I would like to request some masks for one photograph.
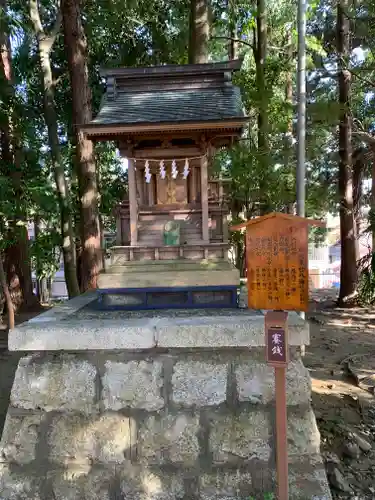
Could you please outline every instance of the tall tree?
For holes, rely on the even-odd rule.
[[[288,117],[286,131],[284,137],[284,168],[286,172],[291,169],[290,163],[292,159],[293,129],[293,115],[291,111],[293,108],[293,82],[291,64],[293,57],[292,32],[292,25],[289,23],[286,27],[286,60],[285,95],[285,101],[288,108],[286,113],[290,112]],[[294,201],[290,201],[287,205],[287,212],[291,214],[295,214],[295,201],[294,203],[295,196],[289,196]],[[285,190],[286,194],[290,188],[286,182]]]
[[[61,157],[58,130],[58,126],[54,98],[54,82],[52,71],[50,54],[61,26],[61,13],[60,6],[57,4],[57,13],[55,23],[49,34],[44,30],[39,12],[38,0],[29,0],[30,16],[38,44],[39,57],[42,75],[44,100],[44,116],[48,131],[48,139],[50,150],[53,171],[56,185],[61,217],[61,231],[65,279],[69,296],[72,297],[79,295],[79,288],[77,276],[75,246],[74,235],[69,197],[68,186]]]
[[[97,287],[97,277],[102,265],[99,213],[99,200],[96,167],[93,144],[85,135],[79,127],[91,121],[92,115],[91,93],[89,83],[87,47],[87,42],[82,23],[80,5],[80,0],[62,0],[62,7],[64,38],[68,62],[72,94],[72,112],[73,128],[76,145],[76,164],[79,188],[81,220],[81,230],[82,248],[80,273],[81,277],[81,291]]]
[[[2,293],[5,299],[6,304],[7,308],[8,324],[8,329],[13,329],[15,325],[15,320],[14,309],[11,297],[6,279],[6,277],[3,265],[2,255],[0,253],[0,284]]]
[[[31,272],[27,226],[27,219],[24,202],[23,169],[23,158],[24,154],[22,150],[20,126],[20,118],[17,113],[16,102],[16,95],[13,81],[10,36],[7,7],[7,0],[0,0],[0,48],[1,52],[0,63],[0,76],[2,83],[2,97],[5,110],[1,125],[1,151],[4,168],[11,181],[14,200],[14,208],[12,220],[8,232],[8,244],[5,254],[5,264],[7,279],[10,284],[12,298],[17,307],[22,306],[26,308],[34,307],[38,302],[33,292],[33,288]]]
[[[266,74],[267,38],[267,28],[266,5],[265,0],[257,0],[256,29],[256,38],[254,41],[254,56],[256,68],[256,80],[258,108],[258,146],[259,164],[261,177],[260,188],[260,210],[261,214],[269,212],[269,202],[266,195],[267,175],[269,167],[269,151],[268,128],[268,98],[266,80]]]
[[[190,0],[190,6],[191,10],[190,15],[190,29],[189,52],[189,63],[206,63],[208,60],[208,45],[210,28],[209,21],[209,9],[208,0]]]
[[[343,304],[348,303],[355,296],[357,285],[356,226],[354,216],[353,189],[352,148],[352,129],[350,111],[351,74],[349,70],[350,50],[350,35],[349,0],[339,0],[337,7],[337,45],[338,67],[338,88],[340,111],[339,136],[339,181],[340,215],[341,261],[340,288],[339,301]]]
[[[237,21],[235,1],[233,0],[228,0],[227,9],[228,7],[228,25],[229,29],[228,46],[228,56],[229,60],[233,60],[238,58],[238,51],[237,28]]]

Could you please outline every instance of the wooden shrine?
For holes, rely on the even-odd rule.
[[[153,67],[108,69],[103,71],[107,86],[98,115],[91,123],[82,128],[93,141],[115,141],[121,154],[128,161],[128,196],[116,209],[117,227],[116,246],[112,248],[111,267],[99,277],[99,289],[117,289],[128,287],[155,287],[161,283],[165,286],[238,286],[239,274],[228,262],[228,241],[226,187],[224,180],[215,176],[212,170],[212,159],[216,149],[232,146],[240,136],[247,121],[244,115],[239,88],[232,83],[232,73],[241,68],[241,60],[227,62],[190,65],[170,65]],[[163,270],[163,276],[155,270]],[[130,275],[129,270],[138,271]],[[147,269],[147,273],[138,272]]]

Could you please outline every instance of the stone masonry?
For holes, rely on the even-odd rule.
[[[273,370],[264,364],[264,348],[260,346],[244,347],[161,347],[156,344],[151,348],[32,352],[21,359],[16,375],[1,443],[0,499],[9,500],[219,500],[263,498],[262,493],[275,491],[275,402]],[[297,352],[297,347],[293,347],[287,376],[288,436],[290,471],[290,498],[304,500],[331,499],[319,450],[320,437],[310,403],[310,378]]]

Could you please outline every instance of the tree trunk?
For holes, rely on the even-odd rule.
[[[10,225],[9,240],[13,243],[5,250],[6,274],[10,287],[10,291],[13,301],[17,307],[31,308],[37,306],[37,300],[33,293],[31,270],[29,255],[29,247],[27,227],[27,221],[23,205],[22,168],[22,153],[18,126],[19,118],[16,114],[14,103],[15,99],[15,92],[12,79],[12,65],[9,32],[7,21],[7,0],[0,0],[0,43],[1,47],[0,70],[4,84],[2,91],[3,104],[6,109],[5,118],[0,126],[2,134],[2,157],[8,169],[8,174],[11,179],[14,199],[14,218]]]
[[[228,24],[229,28],[228,53],[229,60],[234,60],[238,58],[238,51],[237,32],[236,12],[235,5],[235,0],[228,0],[228,4],[229,22]]]
[[[37,297],[40,303],[42,303],[42,297],[40,284],[41,278],[41,264],[39,255],[37,255],[36,258],[35,272],[36,292]],[[38,214],[34,218],[34,240],[36,244],[38,241],[39,236],[41,232],[41,220]]]
[[[361,227],[361,212],[363,193],[363,186],[365,167],[365,157],[364,159],[365,152],[361,147],[354,152],[352,156],[353,170],[353,208],[355,229],[356,239],[355,243],[356,259],[356,263],[360,258],[359,239],[362,228]]]
[[[371,149],[372,155],[371,162],[372,166],[371,170],[372,176],[372,180],[371,199],[370,204],[371,208],[370,213],[370,220],[372,239],[372,252],[375,252],[375,145],[368,145]]]
[[[356,294],[357,288],[356,238],[356,230],[354,218],[353,191],[352,148],[352,134],[350,112],[350,98],[351,74],[348,68],[350,53],[350,24],[347,16],[348,0],[340,0],[337,6],[337,24],[338,80],[339,101],[340,107],[339,140],[339,181],[340,215],[341,262],[339,303],[344,304],[349,304]]]
[[[8,325],[9,331],[15,327],[15,316],[14,309],[11,297],[6,279],[6,277],[3,265],[2,257],[0,254],[0,283],[1,289],[5,299],[7,310]]]
[[[257,98],[258,102],[258,152],[260,172],[260,215],[264,214],[268,212],[270,208],[270,204],[268,199],[265,194],[268,190],[267,181],[267,175],[269,167],[269,152],[268,129],[268,101],[265,72],[265,67],[267,48],[267,31],[266,8],[265,0],[257,0],[257,19],[256,40],[254,40],[254,56],[256,67]]]
[[[190,13],[190,27],[189,50],[189,64],[207,63],[208,59],[208,44],[210,27],[209,24],[209,13],[208,0],[191,0],[190,5],[191,10]]]
[[[286,35],[287,51],[287,67],[285,87],[285,101],[288,106],[288,117],[287,130],[284,136],[284,166],[286,173],[291,167],[290,163],[292,159],[293,145],[292,147],[293,131],[293,116],[292,112],[293,100],[293,82],[290,64],[293,57],[292,35],[291,26]],[[292,193],[289,185],[287,183],[285,191],[288,195],[288,199],[286,201],[286,212],[295,215],[296,209],[296,197],[294,192]]]
[[[61,13],[59,12],[52,32],[48,36],[44,30],[40,18],[37,0],[30,0],[29,4],[30,10],[30,17],[33,24],[38,43],[38,48],[43,80],[44,100],[44,116],[48,131],[48,139],[50,148],[51,158],[60,209],[61,225],[62,244],[65,280],[67,287],[69,298],[79,295],[80,292],[78,284],[76,268],[76,259],[73,227],[69,200],[68,185],[65,177],[64,166],[61,159],[56,110],[54,100],[54,88],[50,57],[51,51],[61,25]]]
[[[76,147],[77,169],[81,210],[82,266],[82,291],[97,287],[97,278],[102,262],[100,240],[100,229],[98,203],[98,190],[96,168],[93,144],[81,131],[80,126],[88,123],[92,120],[91,93],[89,86],[87,57],[87,43],[81,20],[80,5],[80,0],[63,0],[62,5],[64,40],[67,55],[72,92],[73,124],[76,141]]]

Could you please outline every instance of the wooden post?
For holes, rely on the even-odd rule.
[[[137,192],[136,190],[139,200],[139,205],[141,206],[145,204],[144,195],[144,185],[145,183],[143,173],[140,169],[136,168],[136,184]]]
[[[276,457],[278,498],[278,500],[288,500],[288,453],[287,448],[288,444],[287,439],[287,416],[286,393],[286,367],[275,367],[275,383],[276,405]]]
[[[203,156],[201,159],[201,196],[202,218],[202,238],[205,243],[209,243],[209,222],[208,199],[208,172],[207,157]]]
[[[197,176],[197,167],[194,166],[193,161],[194,163],[194,159],[191,163],[190,168],[190,172],[188,177],[190,180],[190,202],[194,204],[197,203],[198,195],[197,185],[198,181]]]
[[[116,245],[120,246],[123,244],[122,231],[122,223],[121,212],[119,208],[116,213]]]
[[[222,217],[222,229],[223,241],[224,243],[228,242],[229,238],[228,221],[228,215],[226,214],[225,213]]]
[[[222,178],[222,174],[220,174],[219,179],[219,197],[220,203],[222,206],[224,199],[224,191]]]
[[[138,234],[137,236],[138,228],[137,229],[138,221],[138,215],[136,185],[135,171],[134,164],[134,160],[129,159],[128,164],[128,177],[129,199],[130,221],[130,240],[131,246],[137,246]]]
[[[266,355],[267,363],[275,369],[276,429],[276,456],[277,478],[277,496],[278,500],[288,500],[289,496],[288,485],[288,454],[287,431],[287,414],[286,391],[286,373],[289,357],[288,335],[287,328],[287,320],[288,314],[283,311],[268,311],[265,316]]]
[[[152,174],[151,177],[149,184],[148,182],[147,185],[147,203],[149,207],[153,206],[155,204],[154,199],[154,193],[153,189],[154,183],[154,178]]]

